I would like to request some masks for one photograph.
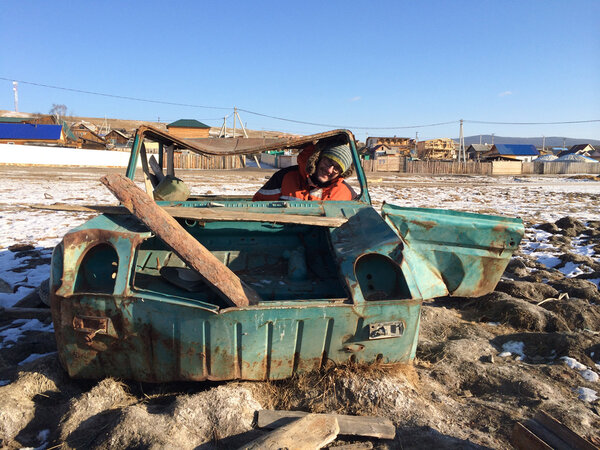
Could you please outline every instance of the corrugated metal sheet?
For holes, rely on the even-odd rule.
[[[539,151],[535,147],[534,145],[516,144],[498,144],[494,146],[498,154],[503,155],[527,156],[532,155],[539,155]]]
[[[21,139],[42,140],[57,140],[61,138],[61,133],[62,125],[40,125],[16,123],[0,123],[0,139],[13,139],[17,140]]]

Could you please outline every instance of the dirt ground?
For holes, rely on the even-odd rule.
[[[546,411],[576,432],[600,446],[600,405],[597,399],[582,400],[582,392],[598,391],[600,366],[600,294],[593,280],[600,279],[600,221],[583,221],[566,201],[563,209],[556,205],[557,220],[543,221],[533,214],[525,219],[529,235],[536,230],[546,231],[544,243],[559,250],[560,263],[550,270],[522,246],[511,261],[495,292],[480,298],[441,298],[424,303],[416,361],[408,366],[334,367],[279,382],[223,382],[150,384],[111,379],[96,381],[70,380],[53,353],[23,364],[29,354],[44,354],[57,351],[52,331],[29,331],[12,346],[0,345],[0,447],[6,448],[238,448],[266,432],[255,427],[255,411],[265,408],[388,417],[397,429],[394,441],[340,436],[329,447],[352,444],[357,448],[511,448],[510,437],[515,423],[531,418],[539,411]],[[27,182],[90,181],[110,171],[105,169],[68,169],[54,172],[43,168],[20,168],[2,176],[27,178]],[[52,323],[40,293],[31,294],[18,306],[38,308],[42,324]],[[237,180],[241,173],[225,173],[204,174],[203,184]],[[246,181],[259,187],[270,172],[249,169],[243,173]],[[417,189],[419,181],[391,177],[388,184],[397,190]],[[13,252],[31,251],[30,264],[35,264],[36,254],[15,236],[15,246],[2,250]],[[0,312],[0,331],[16,326],[13,319]],[[570,264],[582,268],[580,275],[568,277],[560,270]],[[427,189],[448,188],[448,180],[427,181]],[[22,206],[0,202],[1,217]],[[590,257],[574,250],[574,242],[594,249]],[[487,180],[471,179],[472,187],[482,190],[490,184]],[[599,199],[592,193],[588,207]],[[383,198],[377,197],[373,203],[380,204]],[[574,359],[581,365],[568,365]]]

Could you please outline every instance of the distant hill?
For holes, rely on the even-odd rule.
[[[545,147],[563,147],[563,138],[567,148],[578,144],[590,144],[596,148],[600,148],[600,140],[557,137],[545,137]],[[512,137],[506,137],[493,135],[493,144],[532,144],[537,147],[541,147],[544,139],[541,137],[530,138]],[[492,135],[476,135],[474,136],[469,136],[464,138],[465,146],[473,144],[485,143],[490,144],[492,143]],[[455,138],[454,140],[458,145],[459,139]]]

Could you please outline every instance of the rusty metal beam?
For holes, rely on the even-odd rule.
[[[233,306],[245,306],[258,303],[261,299],[257,293],[221,262],[207,249],[189,234],[178,222],[155,203],[139,188],[129,179],[117,174],[102,176],[101,181],[123,204],[128,210],[144,223],[177,254],[187,265],[198,273],[222,298]]]

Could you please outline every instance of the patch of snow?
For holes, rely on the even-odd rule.
[[[585,369],[587,370],[580,371],[580,373],[584,379],[585,379],[590,382],[596,382],[600,379],[599,375],[595,372],[589,369]]]
[[[597,393],[598,392],[591,389],[583,387],[580,387],[575,390],[578,394],[578,398],[586,402],[590,403],[598,399]]]
[[[567,356],[559,358],[569,367],[576,370],[584,370],[588,367],[584,365],[579,362],[575,359]]]
[[[538,262],[544,265],[549,268],[553,268],[560,264],[562,262],[561,259],[551,254],[545,253],[543,254],[536,254],[534,255]]]
[[[575,359],[570,357],[561,357],[560,359],[569,367],[573,369],[578,371],[582,377],[588,381],[593,382],[597,382],[600,378],[600,376],[595,372]]]
[[[41,354],[33,353],[31,354],[26,358],[20,362],[19,361],[18,365],[22,365],[40,358],[49,355],[55,354],[58,352],[48,352],[50,353]]]
[[[11,343],[16,343],[26,331],[33,331],[52,332],[54,329],[53,324],[45,325],[37,319],[17,319],[11,323],[13,324],[22,325],[15,327],[7,327],[0,331],[0,335],[3,339],[3,343],[0,343],[0,348],[8,348],[12,347]]]
[[[504,343],[502,347],[503,352],[502,352],[497,356],[501,357],[505,357],[509,356],[513,354],[518,355],[517,361],[525,357],[524,350],[524,343],[517,341],[509,341]]]
[[[572,278],[576,276],[584,273],[584,272],[579,266],[579,265],[572,262],[567,262],[562,268],[558,269],[561,272],[566,276],[570,278]]]
[[[39,440],[42,445],[46,443],[47,443],[49,435],[50,435],[50,430],[48,429],[44,429],[39,432],[37,436],[38,442]]]

